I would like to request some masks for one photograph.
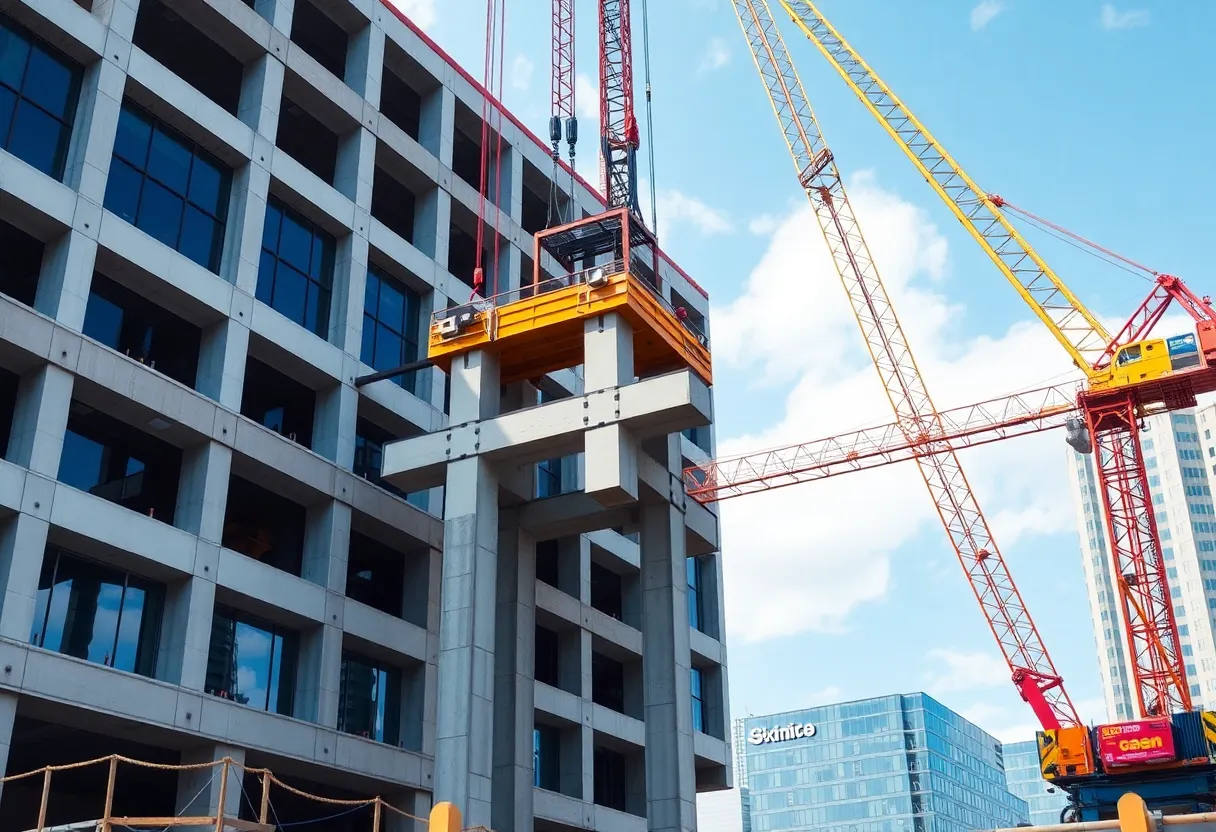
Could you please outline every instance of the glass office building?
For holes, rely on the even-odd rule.
[[[1042,778],[1039,764],[1037,744],[1034,740],[1015,743],[1007,743],[1003,746],[1006,781],[1010,791],[1028,803],[1030,821],[1034,826],[1060,824],[1063,810],[1068,804],[1067,793],[1052,786]]]
[[[753,832],[808,830],[819,832],[960,832],[1016,826],[1028,819],[1027,802],[1008,791],[1000,742],[922,692],[836,704],[745,720],[746,782],[750,798],[750,825]]]

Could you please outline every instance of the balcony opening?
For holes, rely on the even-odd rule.
[[[291,716],[293,712],[296,672],[299,655],[299,636],[297,632],[228,606],[217,604],[213,615],[205,685],[205,693],[261,710]]]
[[[244,67],[239,59],[161,0],[147,0],[139,4],[132,43],[232,115],[238,113]]]
[[[406,577],[405,554],[360,533],[351,531],[347,567],[346,596],[352,600],[365,604],[392,616],[404,618],[405,583]]]
[[[356,423],[356,442],[353,472],[381,488],[409,502],[416,507],[424,511],[429,510],[429,491],[407,493],[396,487],[381,477],[383,450],[385,445],[402,437],[393,434],[366,418],[359,418]]]
[[[296,503],[233,474],[229,483],[223,533],[223,546],[298,577],[301,572],[306,519],[306,508]]]
[[[537,579],[575,598],[579,598],[580,574],[580,545],[578,537],[540,541],[536,545],[536,575]]]
[[[557,632],[537,624],[535,628],[534,667],[534,680],[554,687],[559,687],[561,681],[560,664],[560,637]]]
[[[281,99],[279,123],[276,138],[276,147],[282,150],[330,186],[334,186],[339,140],[339,136],[311,113],[307,107],[294,101],[285,94]]]
[[[625,713],[625,668],[622,663],[598,652],[592,652],[592,698],[593,702],[623,714]]]
[[[452,169],[457,176],[477,192],[481,192],[481,175],[483,128],[484,123],[480,115],[458,99],[456,106],[454,124]],[[499,150],[498,133],[490,128],[485,136],[489,152],[487,179],[485,192],[489,202],[497,207],[503,204],[498,194],[509,194],[509,165],[506,164],[510,147],[505,140],[501,143],[502,155],[502,176],[499,175],[500,165],[495,158]]]
[[[55,180],[62,180],[79,95],[82,71],[78,64],[10,19],[0,17],[0,36],[4,42],[4,70],[0,79],[0,147]]]
[[[402,743],[403,674],[401,669],[350,650],[344,650],[342,658],[339,698],[338,730],[390,745],[398,746]]]
[[[617,620],[622,620],[624,615],[624,594],[622,576],[593,561],[590,565],[590,593],[591,607]]]
[[[382,167],[377,164],[374,175],[371,210],[372,216],[412,245],[415,238],[414,230],[416,198],[412,191]]]
[[[4,253],[0,267],[0,292],[18,302],[34,308],[39,278],[45,247],[43,242],[7,222],[0,220],[0,248]],[[0,98],[4,94],[0,88]],[[0,26],[0,35],[4,30]]]
[[[181,762],[180,752],[135,742],[120,736],[106,736],[87,729],[100,726],[96,713],[62,705],[50,706],[22,703],[13,725],[7,768],[8,775],[37,770],[45,766],[63,766],[115,754],[160,765],[175,765]],[[108,764],[92,766],[53,773],[45,821],[47,828],[75,828],[92,830],[103,806],[107,789]],[[112,808],[113,816],[174,817],[179,774],[176,770],[119,764]],[[11,832],[37,828],[44,778],[36,776],[6,783],[0,801],[0,831]],[[106,718],[107,729],[133,736],[147,736],[146,727],[129,721]]]
[[[290,39],[338,79],[344,79],[349,36],[345,29],[309,0],[296,0],[293,12]]]
[[[225,164],[172,127],[159,120],[133,101],[125,100],[121,111],[104,201],[105,208],[206,269],[218,274],[227,217],[231,171]]]
[[[626,758],[623,753],[596,744],[593,754],[593,799],[595,804],[623,812],[627,810]]]
[[[414,87],[386,65],[382,76],[381,97],[381,113],[416,141],[420,141],[423,97]]]
[[[155,678],[156,665],[165,596],[164,585],[95,560],[49,545],[44,554],[30,639],[32,645],[116,669]]]
[[[59,481],[129,509],[169,524],[173,523],[182,459],[182,450],[75,399],[71,402],[58,475]]]
[[[241,414],[304,447],[311,448],[316,402],[316,392],[249,355],[246,362],[246,370],[242,396]]]
[[[559,189],[554,187],[550,178],[529,161],[525,160],[523,172],[523,196],[521,225],[528,234],[534,235],[545,228],[563,224],[574,219],[569,213],[569,198]],[[569,177],[563,172],[558,172],[559,177]],[[556,197],[556,205],[552,204]]]
[[[256,298],[321,338],[328,340],[329,324],[336,244],[335,238],[272,195],[267,204],[256,292]]]
[[[194,387],[201,343],[201,329],[150,301],[144,294],[137,293],[99,273],[93,274],[83,328],[83,334],[189,387]]]
[[[560,728],[552,725],[536,724],[533,733],[534,759],[534,787],[554,792],[561,792],[562,757],[561,753],[562,737]]]
[[[6,458],[15,413],[20,377],[0,366],[0,458]]]
[[[477,249],[476,231],[478,219],[475,213],[464,206],[453,201],[449,231],[448,271],[453,275],[467,284],[472,285]],[[494,248],[494,230],[487,225],[483,236],[482,255],[482,266],[485,271],[486,291],[491,294],[508,289],[505,284],[500,286],[497,280],[497,268],[492,259]]]

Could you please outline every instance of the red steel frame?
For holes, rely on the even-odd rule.
[[[1168,715],[1178,710],[1191,710],[1192,703],[1185,675],[1181,644],[1166,574],[1138,429],[1138,407],[1134,391],[1129,392],[1083,407],[1094,445],[1107,533],[1121,602],[1124,626],[1133,664],[1139,713],[1145,716]]]
[[[636,151],[640,143],[634,105],[630,11],[630,0],[600,0],[599,11],[600,55],[600,117],[603,188],[609,208],[626,207],[636,213]]]

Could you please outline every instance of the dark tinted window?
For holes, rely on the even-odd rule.
[[[551,791],[558,791],[560,787],[560,731],[553,726],[539,725],[534,728],[534,786]]]
[[[689,622],[690,626],[698,630],[702,629],[701,573],[701,563],[696,557],[686,557],[687,595]]]
[[[205,687],[206,693],[260,709],[291,716],[292,711],[298,644],[297,635],[274,624],[223,606],[217,606],[214,613]]]
[[[257,288],[257,298],[324,339],[327,335],[334,262],[335,239],[272,197],[267,206]]]
[[[195,145],[130,102],[125,102],[120,114],[113,158],[105,198],[106,208],[205,268],[218,273],[227,211],[230,173],[225,166]]]
[[[38,282],[45,245],[40,241],[14,226],[0,219],[0,249],[3,253],[0,263],[0,292],[19,302],[31,307],[35,304]]]
[[[350,599],[366,604],[390,615],[402,617],[403,613],[405,572],[404,555],[377,541],[356,532],[352,532],[348,557],[346,594]]]
[[[344,652],[342,663],[338,730],[393,745],[398,745],[400,737],[401,673],[399,669],[385,666],[374,660]]]
[[[703,690],[703,676],[701,670],[695,667],[690,669],[691,684],[692,718],[694,730],[705,733]]]
[[[163,586],[97,562],[72,555],[50,546],[45,555],[37,594],[31,644],[78,658],[150,677],[154,675],[164,597]]]
[[[594,749],[593,766],[593,799],[595,804],[622,811],[626,810],[626,769],[624,756],[617,752],[597,745]]]
[[[556,687],[559,685],[559,639],[558,634],[546,628],[536,625],[535,631],[534,680]]]
[[[420,296],[376,267],[370,266],[367,271],[361,354],[362,361],[378,371],[387,370],[418,360],[418,320],[420,312]],[[412,392],[416,389],[416,371],[394,377],[393,381]]]
[[[62,178],[68,144],[70,138],[80,84],[80,71],[77,66],[9,22],[0,20],[0,136],[4,149],[43,172],[58,179]]]

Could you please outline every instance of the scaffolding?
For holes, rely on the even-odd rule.
[[[396,807],[378,796],[360,800],[343,800],[316,795],[294,787],[277,778],[269,769],[245,766],[229,757],[198,764],[166,764],[143,761],[119,755],[108,756],[70,764],[46,766],[36,770],[0,778],[0,785],[42,777],[41,796],[36,822],[27,832],[105,832],[148,829],[199,828],[223,832],[276,832],[280,827],[271,798],[272,787],[277,787],[296,796],[325,807],[323,820],[369,807],[372,815],[372,832],[382,832],[386,820],[394,816],[422,824],[428,832],[462,832],[460,811],[453,804],[444,802],[435,805],[426,819]],[[202,815],[148,816],[114,815],[114,800],[120,764],[141,768],[181,772],[211,770],[212,774],[200,790],[181,811],[188,812],[193,804],[208,791],[218,777],[215,805]],[[108,767],[104,802],[98,818],[46,826],[51,806],[53,774],[60,772],[73,771],[103,765]],[[257,797],[255,822],[231,816],[227,813],[233,768],[241,774],[253,774],[260,780],[260,793]],[[246,793],[239,778],[235,783],[247,805],[254,808],[254,797]]]

